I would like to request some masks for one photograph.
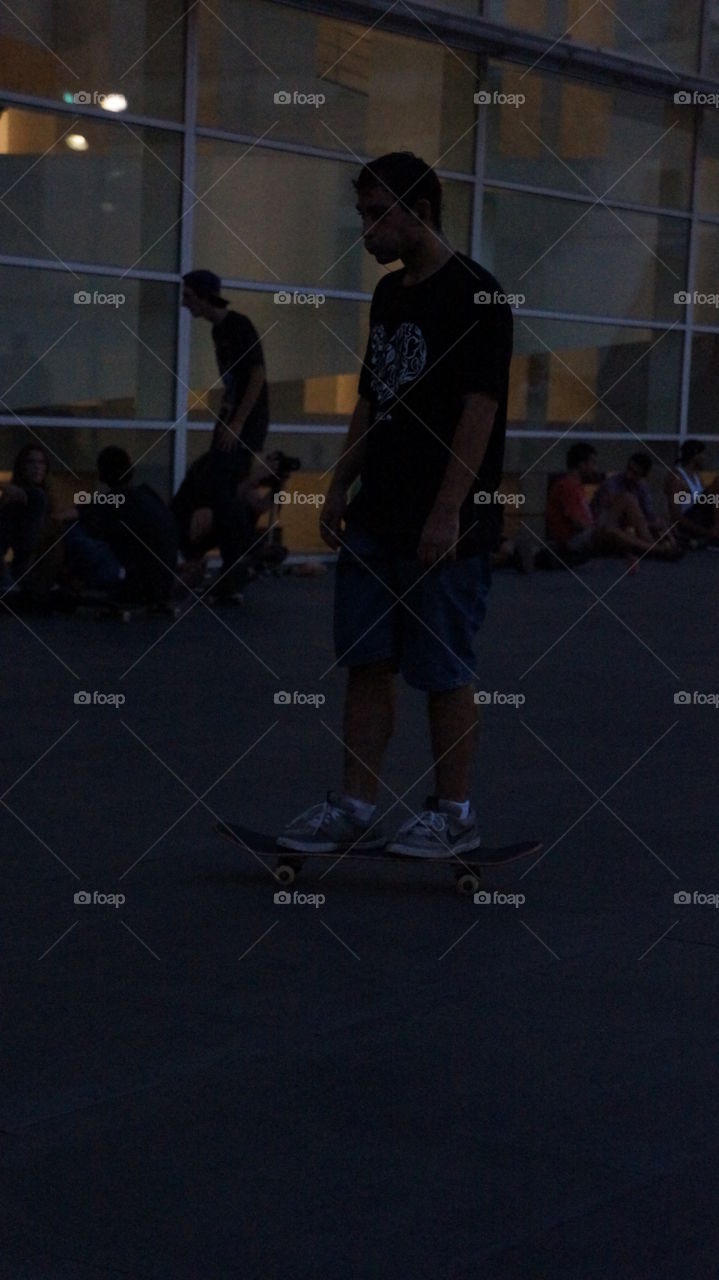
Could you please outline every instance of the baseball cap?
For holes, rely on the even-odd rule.
[[[220,304],[227,305],[226,301],[221,296],[221,279],[211,271],[203,269],[198,269],[189,272],[183,276],[183,283],[193,290],[200,298]]]

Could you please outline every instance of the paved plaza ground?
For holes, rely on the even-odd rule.
[[[456,894],[442,867],[307,867],[296,889],[325,895],[324,904],[275,904],[271,877],[212,832],[218,815],[272,831],[339,782],[342,675],[330,665],[331,571],[323,580],[268,579],[253,586],[242,609],[216,614],[198,604],[177,622],[141,619],[127,626],[81,617],[0,619],[4,680],[1,786],[3,1052],[0,1276],[5,1280],[601,1280],[716,1279],[717,1269],[715,1080],[719,913],[709,899],[675,903],[675,893],[719,894],[716,822],[717,707],[710,702],[675,702],[676,692],[719,693],[716,653],[718,555],[698,551],[677,565],[594,563],[579,573],[497,574],[480,647],[481,687],[491,694],[523,694],[523,705],[495,701],[485,710],[476,795],[488,844],[539,835],[546,853],[486,877],[487,888],[526,899],[477,904]],[[423,698],[405,687],[400,698],[401,724],[387,761],[383,801],[397,825],[431,790]],[[325,705],[274,703],[278,690],[325,695]],[[77,691],[124,696],[124,704],[74,702]],[[74,902],[76,894],[124,895],[125,901]]]

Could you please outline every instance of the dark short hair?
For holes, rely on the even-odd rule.
[[[99,453],[97,460],[97,472],[100,480],[112,487],[125,487],[131,483],[134,469],[130,456],[126,451],[117,446],[108,446]]]
[[[705,451],[705,443],[695,439],[687,439],[681,444],[678,461],[683,464],[692,460],[692,459]]]
[[[569,448],[566,457],[566,465],[568,470],[573,469],[583,463],[588,461],[591,457],[596,455],[596,449],[588,443],[576,443]]]
[[[629,458],[627,465],[631,465],[644,477],[648,475],[652,466],[652,459],[650,455],[643,451],[633,453]]]
[[[372,187],[379,185],[386,187],[406,209],[413,210],[419,200],[425,199],[429,202],[434,226],[441,232],[442,204],[442,186],[434,170],[422,159],[409,151],[400,151],[386,154],[366,164],[362,169],[353,184],[358,194]]]
[[[14,483],[21,486],[27,483],[27,464],[30,454],[37,452],[42,453],[47,473],[49,469],[49,457],[47,452],[42,446],[35,443],[29,443],[21,447],[14,460],[12,478]]]

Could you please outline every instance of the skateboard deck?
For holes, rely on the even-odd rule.
[[[453,874],[458,891],[465,894],[474,894],[479,888],[482,869],[498,866],[538,853],[542,847],[542,841],[527,840],[501,846],[483,846],[468,853],[448,858],[443,857],[429,858],[390,853],[384,847],[359,851],[350,846],[329,852],[291,850],[278,845],[275,837],[239,824],[218,822],[214,829],[250,855],[275,859],[275,865],[267,868],[278,882],[285,885],[293,883],[306,860],[315,859],[336,862],[345,859],[370,863],[384,863],[443,866]]]

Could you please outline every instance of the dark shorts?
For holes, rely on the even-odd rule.
[[[485,553],[426,569],[418,560],[395,555],[366,531],[354,526],[345,533],[337,565],[334,620],[335,649],[339,665],[350,667],[389,660],[411,686],[430,692],[442,692],[472,683],[476,674],[476,659],[473,646],[475,635],[484,618],[491,577],[490,558]]]

